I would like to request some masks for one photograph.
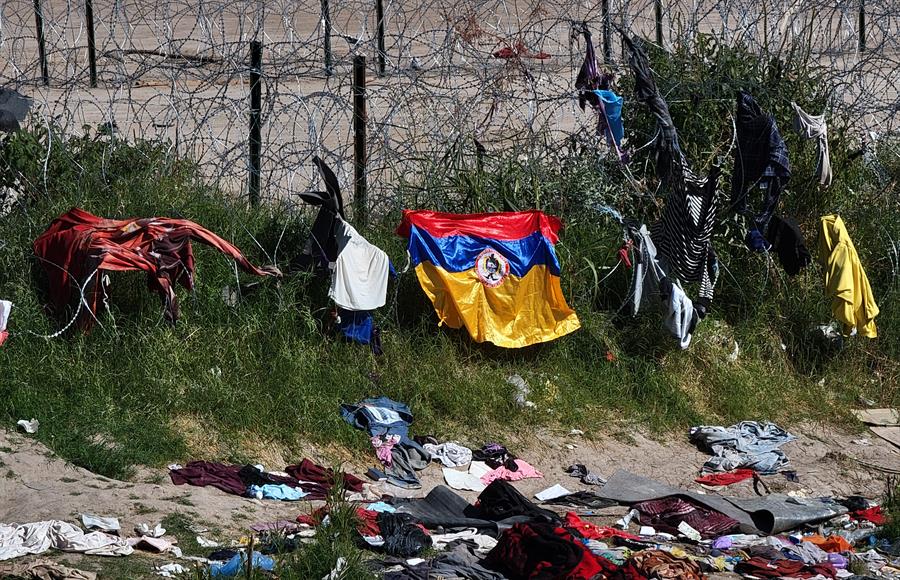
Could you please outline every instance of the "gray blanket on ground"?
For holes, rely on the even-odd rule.
[[[703,465],[702,473],[725,472],[741,468],[749,468],[763,474],[774,473],[790,465],[788,458],[779,448],[783,445],[797,438],[774,424],[745,421],[727,428],[718,426],[698,426],[690,429],[690,441],[714,455]]]
[[[621,470],[618,470],[596,494],[601,497],[629,505],[650,500],[674,496],[683,497],[724,514],[738,521],[742,533],[753,534],[776,534],[809,523],[823,521],[847,512],[845,507],[826,500],[792,498],[788,496],[776,494],[763,497],[745,499],[725,497],[711,494],[701,494],[678,488]]]

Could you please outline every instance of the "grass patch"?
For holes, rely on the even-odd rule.
[[[146,505],[142,503],[138,502],[133,505],[134,512],[138,515],[145,515],[159,512],[156,508]]]
[[[137,552],[127,557],[98,558],[94,557],[90,562],[91,566],[87,567],[87,561],[80,566],[86,570],[92,570],[97,572],[98,578],[148,580],[161,578],[153,571],[153,567],[165,563],[165,561],[145,556]]]
[[[813,251],[818,215],[839,208],[858,249],[882,309],[879,340],[848,339],[840,349],[816,341],[813,328],[830,320],[817,263],[792,280],[741,246],[741,223],[724,218],[713,239],[723,268],[710,316],[701,323],[689,351],[679,351],[652,312],[635,319],[620,315],[631,275],[623,269],[604,279],[615,263],[622,232],[591,208],[603,202],[650,224],[659,217],[660,200],[638,195],[617,164],[598,156],[593,135],[579,135],[566,142],[490,153],[481,172],[461,140],[422,163],[416,179],[398,183],[364,234],[402,265],[405,242],[393,234],[402,207],[420,207],[465,212],[537,207],[561,217],[567,227],[558,246],[564,293],[582,321],[583,329],[553,343],[512,351],[472,343],[464,332],[441,328],[412,271],[403,273],[390,285],[389,304],[375,314],[383,328],[384,356],[375,358],[366,347],[344,343],[328,332],[328,306],[323,279],[289,268],[301,251],[310,227],[309,216],[284,204],[251,209],[205,184],[191,160],[170,158],[167,143],[121,142],[99,133],[68,139],[39,130],[4,137],[0,149],[0,186],[16,184],[22,200],[0,224],[0,296],[14,301],[10,340],[0,351],[0,415],[8,424],[21,417],[38,417],[43,424],[36,437],[68,461],[117,480],[132,477],[136,463],[157,466],[199,458],[249,462],[270,447],[288,463],[310,442],[328,449],[368,447],[365,439],[339,419],[338,405],[381,394],[408,403],[417,417],[412,431],[459,439],[472,445],[546,425],[624,431],[640,426],[660,433],[697,424],[771,419],[791,426],[806,420],[844,421],[860,394],[886,407],[900,404],[900,311],[900,287],[892,260],[900,230],[896,188],[900,175],[895,146],[885,141],[874,162],[855,155],[853,133],[837,113],[831,118],[831,151],[837,182],[821,192],[811,178],[816,154],[790,131],[789,98],[816,112],[828,101],[828,88],[816,82],[815,69],[797,61],[782,63],[784,75],[769,75],[771,65],[732,48],[704,44],[686,52],[652,54],[661,90],[669,97],[682,140],[699,173],[704,172],[715,142],[730,142],[732,93],[739,85],[754,90],[763,107],[773,110],[791,151],[795,175],[782,202],[782,213],[797,218]],[[262,280],[233,307],[222,301],[222,289],[236,284],[232,263],[205,247],[196,246],[197,278],[193,294],[178,289],[182,316],[175,328],[162,321],[160,301],[147,290],[143,275],[113,274],[109,310],[102,306],[97,327],[49,340],[36,336],[55,333],[62,323],[46,315],[40,266],[32,256],[31,244],[50,221],[74,205],[110,217],[167,215],[192,219],[236,243],[258,265],[275,261],[289,274],[282,281]],[[645,143],[653,136],[653,118],[637,105],[627,108],[625,120],[632,143]],[[520,373],[532,387],[533,410],[515,407],[506,377]],[[643,168],[643,159],[631,167],[653,191],[652,167]],[[736,342],[741,349],[737,361],[728,360]]]
[[[339,559],[345,559],[345,566],[341,577],[350,580],[368,580],[376,578],[366,566],[365,560],[369,555],[358,547],[359,535],[357,531],[358,520],[354,505],[344,500],[341,491],[342,485],[335,484],[326,500],[329,516],[329,524],[318,528],[317,533],[312,542],[301,546],[297,551],[279,556],[278,576],[284,580],[300,580],[325,577],[330,573]]]
[[[145,480],[146,483],[158,485],[163,483],[167,481],[167,477],[161,473],[157,473],[152,475]]]
[[[162,501],[167,501],[175,503],[179,505],[188,506],[192,507],[196,505],[190,500],[190,494],[183,495],[173,496],[162,498]]]
[[[900,540],[900,478],[893,476],[886,479],[885,496],[883,499],[882,509],[886,516],[886,521],[881,531],[881,537],[888,539],[892,542]]]
[[[174,536],[178,541],[178,545],[184,554],[190,556],[206,556],[213,550],[201,547],[196,540],[198,534],[189,529],[197,523],[191,515],[183,513],[177,512],[164,516],[160,523],[166,530],[168,535]],[[209,528],[211,529],[203,535],[209,539],[216,537],[219,532],[217,528]]]

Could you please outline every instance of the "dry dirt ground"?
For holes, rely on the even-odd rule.
[[[29,436],[11,432],[0,432],[0,523],[22,523],[48,519],[61,519],[80,524],[80,513],[119,517],[127,535],[137,523],[155,524],[168,514],[183,514],[192,521],[218,531],[219,540],[237,539],[251,523],[293,518],[314,508],[309,503],[266,501],[236,497],[215,489],[172,485],[165,469],[141,469],[133,481],[115,481],[89,472],[64,461]],[[693,481],[706,456],[688,443],[685,437],[675,433],[663,438],[651,438],[639,433],[615,438],[601,434],[571,435],[561,432],[543,431],[503,440],[508,447],[543,472],[544,478],[515,482],[515,486],[527,496],[559,482],[572,491],[590,488],[563,473],[566,466],[578,461],[606,477],[621,468],[687,489],[700,489]],[[804,493],[811,496],[860,494],[874,499],[882,496],[888,470],[900,470],[900,450],[868,432],[844,432],[821,426],[807,425],[791,429],[800,439],[784,447],[801,482],[792,484],[778,475],[766,479],[773,491]],[[424,489],[409,493],[383,484],[372,489],[377,493],[420,496],[443,481],[438,463],[420,473]],[[103,558],[59,554],[51,556],[86,570],[97,570],[109,562]],[[376,459],[363,455],[343,468],[359,475]],[[153,565],[172,560],[170,556],[150,558],[134,555],[128,559],[140,559],[149,574]],[[749,481],[729,487],[729,495],[753,495]],[[335,456],[312,454],[311,458],[327,465],[335,464]],[[101,574],[101,578],[123,577],[123,573]],[[473,502],[477,493],[460,492]],[[143,573],[129,572],[126,577],[143,577]],[[853,442],[867,438],[869,446]],[[284,458],[287,462],[301,458]]]

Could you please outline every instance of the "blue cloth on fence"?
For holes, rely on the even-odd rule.
[[[248,495],[260,499],[269,499],[287,501],[296,501],[301,499],[309,494],[301,489],[282,484],[266,484],[262,485],[252,485],[248,487]]]
[[[232,577],[238,575],[242,570],[246,568],[247,557],[245,553],[241,552],[232,557],[228,562],[221,564],[211,564],[209,570],[209,574],[211,578],[222,577]],[[273,559],[258,552],[254,551],[251,558],[251,563],[252,567],[268,571],[273,571],[275,563]]]
[[[714,454],[704,465],[702,469],[704,473],[730,471],[741,468],[749,468],[763,474],[775,473],[789,464],[788,457],[779,449],[783,444],[798,439],[773,423],[760,423],[753,421],[745,421],[727,428],[718,426],[702,426],[690,428],[690,440]]]
[[[624,136],[624,127],[622,117],[623,98],[610,90],[594,90],[593,93],[596,94],[601,101],[607,124],[617,146],[621,146],[621,142]]]

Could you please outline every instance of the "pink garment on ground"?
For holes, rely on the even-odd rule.
[[[544,475],[522,459],[516,459],[515,463],[518,467],[518,471],[511,471],[504,466],[501,466],[485,474],[481,478],[481,482],[486,485],[497,479],[509,481],[516,481],[531,478],[542,478]]]
[[[400,440],[400,435],[390,435],[383,438],[377,436],[371,437],[371,443],[375,449],[376,455],[384,465],[390,467],[392,464],[392,455],[391,453],[393,446],[397,444]]]

